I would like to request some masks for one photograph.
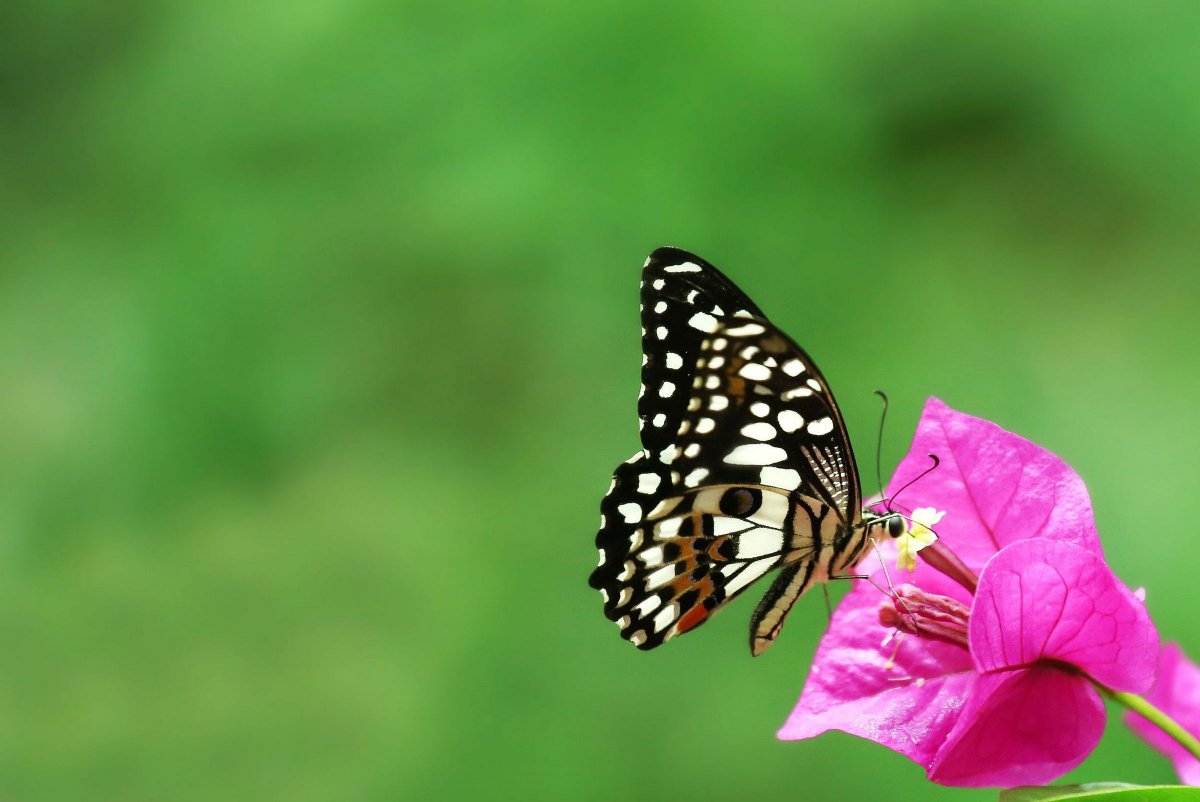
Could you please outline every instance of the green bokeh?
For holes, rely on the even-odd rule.
[[[843,735],[785,744],[773,738],[799,692],[826,616],[818,599],[799,606],[776,648],[756,661],[745,652],[746,598],[697,634],[645,655],[620,640],[588,586],[598,505],[613,466],[636,448],[637,270],[653,246],[677,243],[719,264],[814,355],[837,390],[861,456],[872,450],[881,386],[895,401],[883,464],[896,463],[928,394],[1001,423],[1061,453],[1089,482],[1110,561],[1131,586],[1144,585],[1161,632],[1200,655],[1194,498],[1200,483],[1197,359],[1200,232],[1200,9],[1194,4],[713,3],[459,4],[362,2],[7,2],[0,9],[0,714],[0,795],[12,800],[729,799],[993,799],[994,792],[932,788],[905,758]],[[1115,724],[1073,781],[1172,782],[1170,766]]]

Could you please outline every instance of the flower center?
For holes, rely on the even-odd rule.
[[[894,596],[880,606],[880,622],[884,626],[924,638],[938,640],[959,646],[964,649],[968,649],[968,624],[970,610],[966,605],[950,597],[929,593],[909,583],[896,587]]]

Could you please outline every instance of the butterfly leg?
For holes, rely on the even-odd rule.
[[[832,621],[833,611],[831,605],[828,589],[828,582],[821,585],[828,616]],[[830,577],[831,580],[871,579],[866,575],[835,575]]]
[[[830,575],[829,580],[866,580],[884,595],[889,597],[895,599],[896,595],[894,589],[890,587],[890,581],[888,590],[882,587],[869,575],[863,574],[847,574],[845,575]]]
[[[878,543],[872,538],[870,542],[880,563],[891,596],[895,598],[896,595],[894,586],[890,578],[886,562],[883,558],[882,554],[879,549]]]

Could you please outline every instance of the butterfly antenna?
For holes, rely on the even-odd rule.
[[[884,428],[889,405],[889,398],[882,390],[876,390],[873,392],[882,399],[882,406],[880,422],[878,432],[876,454],[876,471],[877,485],[881,502],[890,510],[890,506],[885,496],[881,476],[881,456]]]
[[[906,489],[938,468],[940,464],[940,459],[934,454],[928,454],[929,458],[933,461],[932,465],[902,486],[890,499],[894,501]]]

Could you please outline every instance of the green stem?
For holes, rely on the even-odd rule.
[[[1124,692],[1118,692],[1092,679],[1092,684],[1104,695],[1147,719],[1171,737],[1198,759],[1200,759],[1200,741],[1165,713],[1140,696]]]

